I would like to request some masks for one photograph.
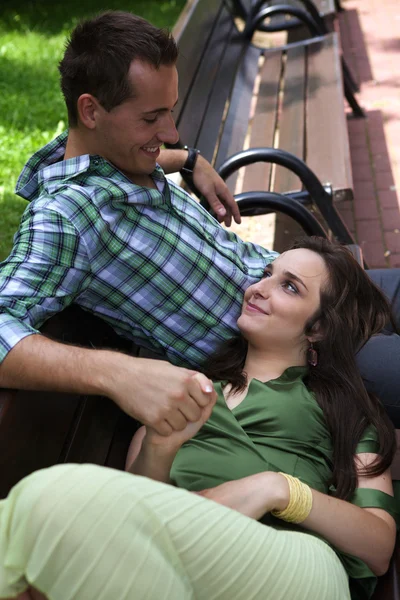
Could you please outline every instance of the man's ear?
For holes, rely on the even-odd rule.
[[[101,108],[101,107],[96,98],[90,94],[85,93],[81,95],[78,99],[77,104],[77,110],[79,118],[83,125],[89,129],[95,129],[96,125],[96,118]]]

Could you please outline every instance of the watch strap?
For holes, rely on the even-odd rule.
[[[183,173],[191,176],[193,175],[193,171],[197,160],[198,154],[201,152],[197,149],[186,146],[184,146],[184,150],[188,150],[188,155],[184,165],[182,169],[181,168],[181,173]]]

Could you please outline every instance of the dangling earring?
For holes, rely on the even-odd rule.
[[[318,362],[318,356],[317,351],[313,348],[313,344],[314,343],[310,342],[310,346],[307,351],[307,361],[310,365],[314,367],[317,366]]]

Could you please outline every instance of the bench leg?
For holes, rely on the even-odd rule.
[[[350,86],[354,93],[359,92],[360,88],[358,84],[355,80],[353,75],[348,65],[343,56],[342,55],[341,59],[343,74],[343,78],[345,78],[346,77],[350,85]]]
[[[366,117],[365,113],[358,103],[355,97],[352,87],[352,83],[348,73],[343,69],[344,89],[346,99],[350,106],[353,112],[353,116],[359,118],[364,118]]]

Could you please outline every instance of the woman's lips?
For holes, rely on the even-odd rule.
[[[248,303],[246,307],[246,311],[247,310],[250,312],[258,312],[262,314],[268,314],[267,312],[263,310],[258,306],[251,303]]]

